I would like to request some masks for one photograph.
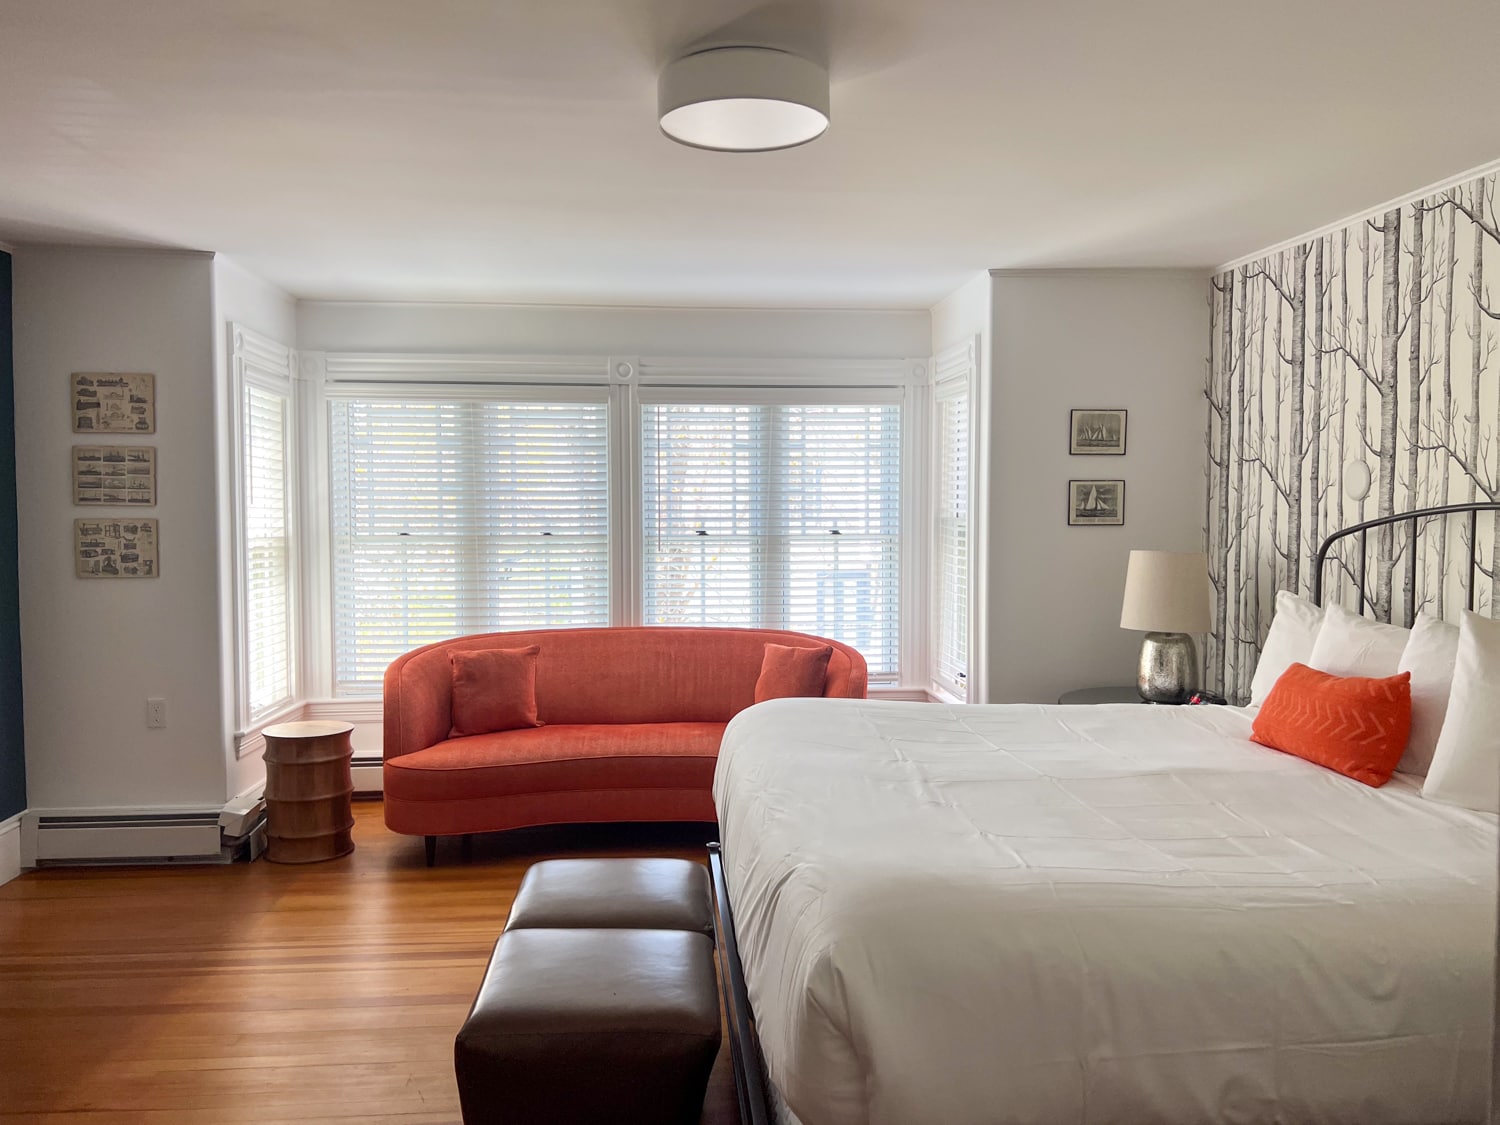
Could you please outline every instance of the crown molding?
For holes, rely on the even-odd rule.
[[[138,245],[121,245],[21,240],[13,245],[13,252],[24,249],[40,251],[103,255],[143,254],[155,256],[213,260],[216,252],[177,247]]]
[[[1122,280],[1146,278],[1171,279],[1201,279],[1211,275],[1207,266],[1159,267],[1114,267],[1064,267],[1054,268],[1038,267],[994,268],[987,271],[993,279],[1062,277],[1115,279]]]
[[[1305,233],[1238,257],[1213,269],[1211,274],[1216,275],[1227,272],[1318,239],[1382,213],[1429,197],[1479,178],[1500,173],[1500,159],[1495,159],[1373,206],[1366,208]]]
[[[332,298],[295,296],[298,306],[370,308],[436,308],[498,310],[576,312],[580,311],[670,313],[834,314],[927,314],[930,308],[908,305],[848,305],[722,304],[704,303],[682,304],[660,303],[611,303],[595,301],[564,303],[553,301],[530,302],[516,300],[446,299],[388,299]]]

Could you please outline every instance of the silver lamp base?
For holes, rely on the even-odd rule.
[[[1142,644],[1137,685],[1141,698],[1149,702],[1168,704],[1186,703],[1197,690],[1197,660],[1195,644],[1191,636],[1184,633],[1148,632]]]

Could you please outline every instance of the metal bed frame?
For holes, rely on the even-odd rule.
[[[733,924],[733,911],[726,880],[721,843],[708,844],[708,859],[715,906],[715,939],[720,961],[721,993],[727,1022],[741,1125],[773,1125],[769,1086]],[[1477,536],[1479,512],[1490,511],[1500,518],[1500,502],[1472,502],[1413,510],[1373,519],[1331,533],[1316,552],[1310,593],[1313,603],[1322,605],[1324,569],[1333,547],[1343,539],[1356,535],[1361,537],[1355,578],[1361,609],[1366,605],[1367,535],[1373,529],[1409,522],[1413,543],[1425,518],[1468,515],[1468,558],[1467,609],[1473,610],[1477,573]],[[1416,550],[1409,551],[1405,567],[1415,589]]]
[[[741,1125],[771,1125],[772,1117],[769,1100],[769,1082],[754,1025],[742,963],[739,956],[728,889],[725,878],[721,842],[708,844],[710,874],[715,904],[715,939],[721,963],[721,990],[728,1029]]]
[[[1411,539],[1414,544],[1420,530],[1420,522],[1426,518],[1468,515],[1468,574],[1466,608],[1473,611],[1477,572],[1477,535],[1479,514],[1486,511],[1493,512],[1500,518],[1500,502],[1479,501],[1412,510],[1370,520],[1335,531],[1325,538],[1316,554],[1312,577],[1311,601],[1322,606],[1323,578],[1325,566],[1332,549],[1339,541],[1355,535],[1359,536],[1358,562],[1354,574],[1361,610],[1366,606],[1367,539],[1369,531],[1409,522]],[[1417,567],[1417,551],[1413,549],[1408,552],[1405,564],[1408,583],[1415,590]],[[1414,607],[1407,606],[1408,619],[1414,617]],[[1492,565],[1500,565],[1500,560],[1492,560]]]

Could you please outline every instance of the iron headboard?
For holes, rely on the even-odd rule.
[[[1413,545],[1419,532],[1421,519],[1468,514],[1468,580],[1466,584],[1466,609],[1473,611],[1477,572],[1477,537],[1479,512],[1495,512],[1500,519],[1500,502],[1478,501],[1412,510],[1370,520],[1335,531],[1324,540],[1317,551],[1312,576],[1311,597],[1315,604],[1322,606],[1323,576],[1326,562],[1332,548],[1341,540],[1357,534],[1360,538],[1358,560],[1355,577],[1361,612],[1367,604],[1366,589],[1367,536],[1370,530],[1402,523],[1410,523]],[[1416,589],[1417,552],[1414,547],[1407,554],[1405,563],[1409,585]],[[1493,560],[1495,565],[1500,565],[1500,560]]]

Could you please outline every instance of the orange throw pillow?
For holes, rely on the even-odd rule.
[[[457,651],[450,653],[452,668],[452,724],[450,738],[544,725],[537,718],[535,683],[539,645],[522,648]]]
[[[767,643],[764,647],[762,668],[754,691],[754,702],[758,703],[775,698],[798,697],[820,697],[824,694],[827,670],[832,653],[832,646],[798,647]]]
[[[1293,662],[1274,685],[1254,720],[1251,738],[1256,742],[1337,771],[1374,788],[1389,781],[1409,741],[1411,718],[1410,672],[1386,678],[1339,677]]]

